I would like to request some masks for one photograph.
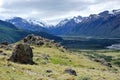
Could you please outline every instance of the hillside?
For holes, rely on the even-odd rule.
[[[62,41],[62,38],[52,35],[53,34],[48,33],[47,28],[46,30],[45,26],[48,26],[43,23],[38,21],[32,20],[28,20],[18,17],[13,17],[15,18],[8,19],[5,21],[14,25],[19,29],[20,29],[24,30],[27,35],[29,34],[33,34],[41,36],[45,38],[46,38],[57,41]],[[24,37],[26,36],[25,34]]]
[[[29,34],[33,34],[41,36],[45,38],[46,38],[57,41],[62,41],[62,38],[55,36],[51,34],[46,33],[48,32],[38,31],[40,32],[26,30],[17,28],[16,26],[12,24],[5,21],[0,20],[0,42],[7,42],[11,43],[21,40],[21,39]]]
[[[65,49],[64,48],[59,46],[55,46],[56,43],[51,43],[51,41],[37,36],[33,36],[34,38],[27,36],[25,39],[27,39],[28,43],[29,41],[33,43],[29,45],[32,47],[33,51],[33,61],[37,64],[32,65],[26,64],[20,64],[11,62],[6,60],[6,59],[10,57],[14,48],[14,46],[18,44],[23,43],[23,40],[20,41],[14,44],[10,44],[10,45],[6,47],[9,47],[10,48],[6,50],[5,45],[2,49],[1,47],[0,50],[0,72],[1,72],[0,77],[1,80],[29,80],[27,79],[34,80],[119,80],[120,78],[120,74],[119,55],[120,51],[110,50],[77,50],[73,52],[70,51]],[[40,45],[33,44],[35,43],[33,42],[37,40],[45,43],[49,43],[49,45],[44,44]],[[68,74],[72,71],[65,72],[66,69],[70,69],[75,71],[77,75],[75,76],[71,74]],[[49,46],[50,45],[52,46]],[[9,46],[12,46],[10,47]]]
[[[23,30],[18,29],[13,25],[4,21],[1,21],[0,19],[0,42],[8,41],[9,42],[14,42],[19,40],[25,36],[26,36],[26,32]]]
[[[85,37],[86,36],[93,37],[108,38],[120,38],[120,22],[119,24],[120,20],[120,10],[114,10],[112,11],[105,11],[98,14],[91,14],[91,15],[87,17],[83,17],[81,16],[75,17],[71,19],[67,19],[63,20],[57,25],[54,27],[49,29],[52,34],[66,36],[81,36]]]

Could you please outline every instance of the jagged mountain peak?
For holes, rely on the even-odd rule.
[[[113,12],[120,12],[120,9],[115,9],[117,10],[113,10]]]
[[[118,10],[113,10],[111,11],[115,14],[120,14],[120,9],[116,9]]]
[[[82,22],[83,17],[81,16],[76,16],[74,17],[69,19],[67,18],[59,22],[56,26],[62,26],[68,23],[69,22],[79,23]]]
[[[69,20],[70,19],[65,19],[61,21],[55,26],[62,26],[66,24]]]
[[[101,16],[105,16],[109,14],[109,11],[107,10],[105,11],[104,11],[98,14]]]
[[[88,17],[76,16],[70,19],[65,19],[61,21],[60,22],[57,26],[62,26],[68,23],[69,22],[73,22],[79,24],[80,23],[84,23],[89,21],[92,20],[98,19],[102,17],[106,19],[107,18],[110,16],[117,15],[115,14],[120,14],[120,9],[118,9],[116,10],[108,11],[108,10],[101,12],[98,14],[90,14]]]
[[[83,17],[81,16],[76,16],[78,17],[73,17],[73,19],[75,23],[79,23],[82,22]]]
[[[56,26],[56,28],[51,30],[53,30],[53,32],[51,33],[58,35],[65,35],[69,36],[67,35],[78,36],[92,36],[97,37],[95,36],[100,37],[120,37],[120,22],[119,24],[120,18],[120,9],[115,10],[109,11],[108,10],[101,12],[98,14],[91,14],[90,16],[86,17],[82,17],[80,16],[74,17],[71,19],[67,20],[66,24],[65,22],[64,25],[60,26]]]
[[[113,15],[120,14],[120,9],[115,9],[117,10],[113,10],[109,11],[107,10],[100,13],[99,14],[99,15],[104,16],[109,15]]]

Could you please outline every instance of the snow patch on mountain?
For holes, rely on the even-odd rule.
[[[45,25],[45,24],[36,20],[28,19],[27,21],[31,24],[38,25],[42,27],[46,26]]]
[[[82,22],[82,19],[76,18],[75,16],[74,20],[77,24],[78,23]]]
[[[76,22],[74,23],[78,23],[82,22],[83,18],[80,16],[76,16],[78,17],[74,17],[73,20]]]
[[[116,15],[114,14],[120,14],[120,9],[115,10],[109,11],[109,15],[110,14]]]
[[[69,20],[70,19],[64,19],[66,20],[62,20],[59,24],[56,25],[58,26],[62,26],[66,24]]]

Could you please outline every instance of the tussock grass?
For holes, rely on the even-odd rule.
[[[64,52],[63,52],[59,49],[55,47],[51,47],[51,48],[44,46],[39,47],[39,46],[32,45],[30,46],[34,48],[33,51],[34,55],[33,60],[38,64],[36,65],[28,65],[15,63],[7,61],[6,59],[11,55],[12,51],[13,50],[8,50],[0,49],[1,50],[7,54],[6,56],[2,55],[0,57],[0,80],[120,80],[120,68],[116,66],[115,67],[117,70],[117,72],[113,69],[103,65],[97,62],[90,60],[87,56],[83,55],[86,54],[89,52],[93,53],[93,52],[98,54],[101,55],[111,56],[118,57],[118,56],[120,53],[120,52],[108,51],[87,51],[75,52],[71,53],[70,51],[64,50]],[[77,73],[77,76],[70,75],[66,73],[64,73],[64,71],[66,68],[70,68],[74,69]],[[48,59],[45,59],[43,55],[49,55]],[[47,73],[46,70],[52,70],[52,72],[51,73]]]

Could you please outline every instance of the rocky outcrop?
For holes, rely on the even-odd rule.
[[[46,45],[44,46],[52,48],[50,47],[58,47],[56,48],[64,47],[62,46],[58,43],[57,43],[53,40],[51,40],[44,38],[40,36],[36,36],[33,34],[31,34],[29,35],[22,40],[24,43],[37,45],[40,46]]]
[[[11,58],[10,56],[10,61],[24,64],[34,64],[32,57],[33,59],[33,54],[32,49],[29,45],[25,44],[20,44],[16,45],[16,46],[13,52]]]
[[[26,43],[31,44],[35,44],[41,46],[44,44],[44,40],[43,42],[44,39],[42,37],[33,35],[34,34],[31,34],[29,35],[23,39],[23,42]]]

